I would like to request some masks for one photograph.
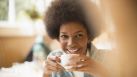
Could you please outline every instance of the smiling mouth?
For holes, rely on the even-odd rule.
[[[74,54],[80,53],[79,52],[80,49],[76,48],[74,49],[67,49],[67,53]]]

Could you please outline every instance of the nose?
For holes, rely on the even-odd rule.
[[[73,38],[69,38],[68,41],[67,45],[72,48],[75,47],[75,42],[76,42]]]

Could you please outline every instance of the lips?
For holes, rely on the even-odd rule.
[[[81,49],[75,48],[71,49],[67,49],[67,52],[73,54],[79,53],[80,51],[79,50]]]

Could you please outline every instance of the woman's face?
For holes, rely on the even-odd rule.
[[[88,42],[88,37],[86,29],[84,28],[82,24],[72,22],[70,23],[66,23],[62,25],[61,24],[59,36],[59,41],[63,50],[66,52],[64,53],[73,54],[84,54],[85,56],[87,48],[87,44],[89,41]]]

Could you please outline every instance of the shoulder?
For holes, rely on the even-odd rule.
[[[104,49],[99,49],[97,48],[93,45],[92,44],[91,51],[93,52],[91,57],[95,60],[100,62],[104,62],[105,58],[106,55],[107,57],[107,53],[108,54],[110,50]]]

